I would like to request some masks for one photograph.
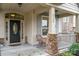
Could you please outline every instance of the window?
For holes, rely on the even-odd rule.
[[[23,21],[22,23],[22,40],[23,38]]]
[[[62,21],[62,32],[64,33],[68,33],[73,32],[73,16],[66,16],[68,17],[63,17],[61,21]]]
[[[48,31],[48,17],[44,16],[42,18],[42,35],[47,35]]]
[[[6,40],[8,40],[8,22],[6,20]]]

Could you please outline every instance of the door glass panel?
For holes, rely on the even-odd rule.
[[[13,33],[16,34],[17,34],[18,30],[18,27],[16,23],[14,23],[13,26]]]
[[[8,22],[6,22],[6,40],[8,40]]]
[[[10,20],[10,43],[13,43],[20,42],[20,21],[18,20]]]

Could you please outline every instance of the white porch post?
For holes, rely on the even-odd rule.
[[[57,19],[59,20],[58,29],[58,33],[61,33],[62,31],[62,19],[61,18]]]
[[[76,22],[77,18],[76,20],[76,15],[73,15],[73,31],[76,32]]]
[[[37,29],[37,19],[36,15],[37,17],[35,10],[33,10],[32,13],[32,45],[38,44],[37,43],[36,37]]]
[[[76,32],[79,32],[79,15],[77,15],[76,24]]]
[[[47,43],[48,41],[47,46],[47,52],[52,55],[53,55],[57,54],[58,50],[57,43],[56,38],[57,40],[56,35],[56,25],[55,12],[55,8],[51,7],[49,10],[49,25],[48,36],[49,40],[48,38]]]
[[[55,8],[51,7],[49,10],[49,27],[48,34],[56,34],[56,25],[55,12]]]
[[[76,15],[73,15],[73,27],[76,27]]]

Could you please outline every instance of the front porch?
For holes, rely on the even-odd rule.
[[[0,51],[1,56],[49,56],[49,54],[45,52],[45,48],[42,47],[38,48],[37,46],[33,46],[28,44],[22,44],[24,45],[12,46],[4,46],[0,48],[1,52]]]
[[[3,22],[0,22],[0,28],[1,26],[0,32],[1,30],[0,35],[0,40],[1,44],[5,45],[1,48],[1,55],[14,55],[16,56],[25,55],[29,56],[34,55],[47,55],[49,54],[45,52],[45,49],[48,49],[52,51],[52,52],[57,51],[55,52],[60,52],[60,50],[67,49],[74,43],[75,43],[77,38],[76,37],[77,34],[75,33],[76,31],[76,21],[78,17],[76,13],[61,9],[61,8],[54,7],[52,6],[48,6],[44,4],[22,4],[22,7],[15,6],[18,4],[1,4],[2,8],[0,16],[1,19],[0,20]],[[47,38],[49,39],[43,41],[47,44],[46,45],[46,48],[43,48],[42,46],[39,48],[38,48],[34,45],[38,45],[39,43],[38,38],[35,36],[39,35],[43,38]],[[12,45],[17,45],[18,44],[22,44],[18,46],[14,46]],[[9,7],[4,7],[7,5]],[[40,40],[42,41],[44,40]],[[13,46],[10,46],[11,45]],[[36,54],[33,54],[34,53]]]

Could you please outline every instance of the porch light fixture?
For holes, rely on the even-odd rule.
[[[11,14],[12,17],[16,16],[14,15],[16,14]]]
[[[21,7],[22,7],[22,3],[18,3],[18,6]]]
[[[24,16],[16,13],[6,13],[5,15],[5,19],[6,18],[12,19],[10,18],[15,19],[24,20]]]

